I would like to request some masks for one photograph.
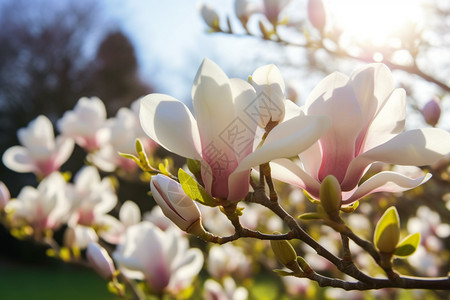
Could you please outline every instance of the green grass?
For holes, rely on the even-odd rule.
[[[88,300],[92,299],[99,300],[117,300],[117,297],[107,291],[107,282],[91,270],[79,267],[61,264],[62,263],[46,264],[41,266],[20,264],[0,261],[0,299],[5,300],[17,300],[21,299],[34,300],[57,300],[61,299],[68,300]]]

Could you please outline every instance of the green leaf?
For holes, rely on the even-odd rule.
[[[307,199],[314,204],[320,204],[320,200],[315,199],[307,192],[305,191],[307,190],[303,190],[303,192]]]
[[[274,269],[273,271],[279,275],[280,276],[286,277],[287,276],[291,276],[295,273],[291,272],[290,272],[280,269]]]
[[[316,213],[305,213],[298,216],[299,219],[304,220],[317,220],[322,219],[322,216],[320,214]]]
[[[204,205],[214,207],[220,204],[211,196],[207,192],[201,185],[182,169],[179,169],[178,178],[183,189],[187,196],[196,201]]]
[[[420,233],[417,233],[409,235],[401,241],[398,245],[395,250],[394,255],[402,257],[410,256],[411,255],[415,252],[419,245],[421,237]]]
[[[399,240],[400,232],[400,226],[398,213],[395,207],[392,206],[386,210],[378,222],[375,229],[374,238],[374,243],[379,250],[384,253],[393,253],[395,250]]]

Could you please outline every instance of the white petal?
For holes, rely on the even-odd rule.
[[[272,177],[283,182],[305,189],[314,197],[318,197],[320,187],[320,183],[303,170],[298,164],[288,159],[275,159],[270,164],[272,173]]]
[[[34,162],[30,156],[29,151],[25,148],[21,146],[14,146],[9,148],[5,151],[3,155],[2,160],[5,166],[14,171],[22,173],[33,172],[37,169]]]
[[[55,151],[56,153],[55,164],[59,166],[63,164],[68,160],[72,153],[74,148],[74,141],[70,138],[62,137],[64,136],[60,136],[56,138],[56,147]]]
[[[123,204],[119,212],[119,218],[122,223],[126,226],[130,226],[139,223],[141,219],[141,212],[138,205],[135,202],[127,200]]]
[[[377,192],[400,192],[408,190],[416,187],[428,181],[432,177],[429,173],[424,176],[417,178],[410,178],[404,175],[395,172],[385,171],[386,172],[381,172],[371,177],[357,188],[355,192],[347,199],[343,199],[343,204],[349,204],[369,194]]]
[[[53,126],[49,119],[45,115],[40,115],[35,119],[30,122],[26,128],[19,129],[17,133],[20,143],[31,150],[35,147],[39,148],[52,149],[54,148],[54,137]]]
[[[186,287],[200,271],[203,266],[204,261],[202,252],[198,249],[192,248],[186,251],[188,252],[183,253],[183,257],[180,266],[175,270],[172,271],[175,273],[172,273],[170,282],[169,289],[173,286],[174,288],[181,286]]]
[[[310,147],[314,142],[318,140],[323,133],[328,129],[329,125],[328,118],[321,116],[310,116],[300,115],[277,125],[268,135],[264,144],[259,148],[242,160],[235,172],[239,172],[272,160],[278,158],[288,158],[296,156],[303,151]]]
[[[199,134],[196,122],[189,110],[183,103],[170,96],[162,94],[151,94],[141,99],[140,116],[141,125],[147,135],[166,149],[181,156],[194,159],[201,159],[200,152],[201,146]]]

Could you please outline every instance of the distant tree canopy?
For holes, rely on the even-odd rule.
[[[47,1],[35,1],[13,0],[0,4],[0,116],[1,123],[0,136],[0,153],[13,144],[17,143],[16,134],[17,129],[24,126],[37,115],[44,114],[54,121],[60,117],[64,111],[71,109],[81,96],[98,96],[104,101],[108,109],[108,113],[113,114],[120,106],[126,106],[139,97],[151,91],[151,88],[140,81],[137,74],[138,65],[133,46],[127,36],[115,28],[113,30],[101,23],[101,11],[97,2],[91,1],[55,1],[49,5]],[[86,48],[99,46],[95,56],[87,54]],[[102,43],[92,42],[93,38],[103,39]]]

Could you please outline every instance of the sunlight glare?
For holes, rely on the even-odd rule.
[[[395,33],[400,33],[407,34],[406,30],[413,24],[419,24],[423,19],[423,13],[421,9],[421,0],[330,0],[326,2],[328,15],[336,26],[340,28],[345,36],[349,39],[362,43],[370,42],[372,44],[378,46],[386,45],[391,36]]]

